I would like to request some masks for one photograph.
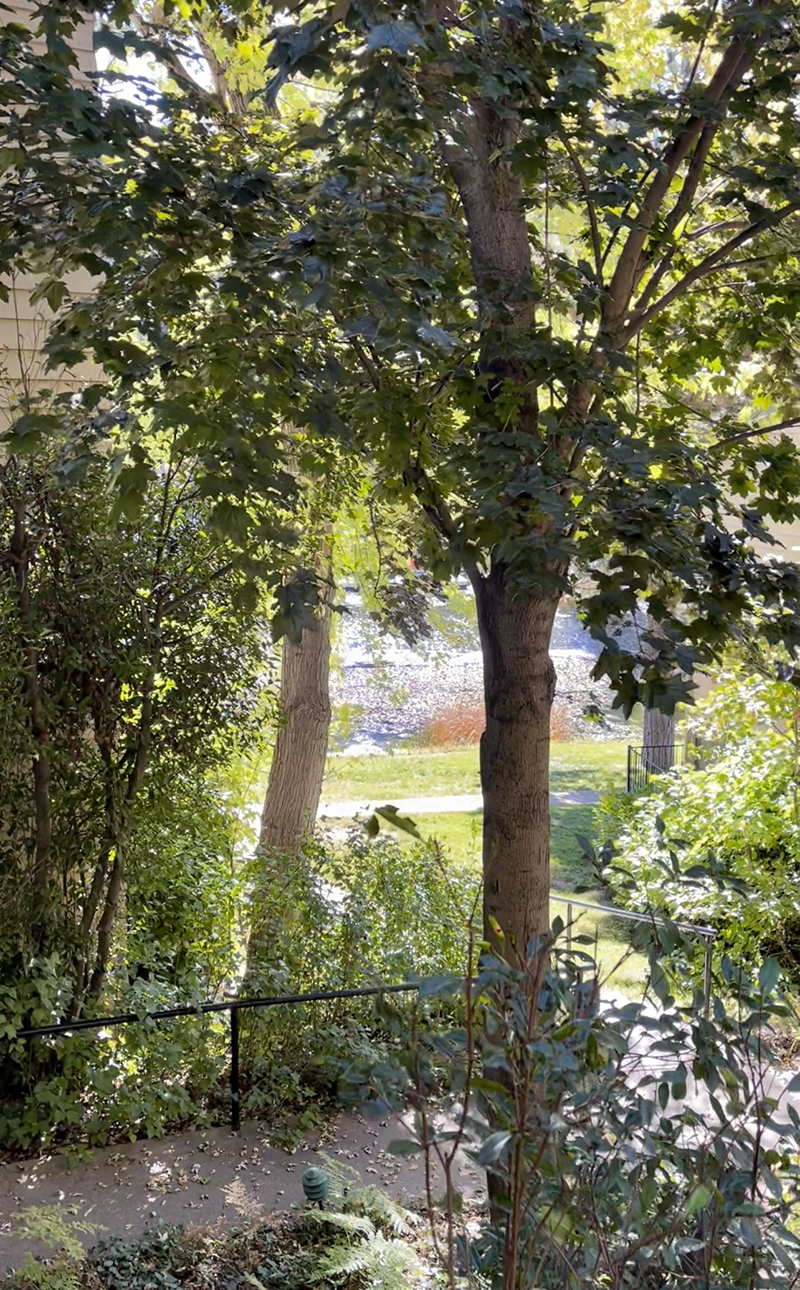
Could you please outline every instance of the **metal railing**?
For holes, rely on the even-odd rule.
[[[28,1039],[69,1035],[79,1031],[100,1030],[115,1026],[226,1012],[230,1013],[230,1068],[229,1075],[231,1128],[236,1133],[241,1127],[239,1048],[239,1014],[242,1010],[353,998],[370,997],[386,994],[418,991],[421,982],[414,982],[299,994],[247,999],[234,999],[191,1006],[182,1006],[141,1013],[132,1012],[21,1029],[13,1035],[13,1039]]]
[[[179,1006],[141,1013],[131,1012],[25,1028],[17,1031],[11,1038],[15,1040],[53,1037],[117,1026],[228,1012],[230,1017],[230,1054],[229,1087],[231,1130],[237,1133],[241,1126],[239,1033],[239,1015],[242,1010],[350,999],[377,997],[381,995],[416,992],[425,983],[422,981],[276,996],[228,999],[191,1006]],[[710,1008],[711,976],[711,950],[716,932],[711,928],[679,923],[669,923],[666,919],[567,897],[551,895],[551,902],[567,904],[566,936],[571,944],[574,907],[633,922],[666,927],[673,926],[685,934],[695,935],[706,940],[704,979],[706,1016]]]
[[[704,1012],[706,1017],[710,1015],[712,979],[712,958],[713,944],[717,934],[716,929],[704,926],[672,921],[653,914],[643,914],[606,905],[581,901],[574,897],[550,896],[551,903],[559,903],[567,905],[567,916],[566,931],[569,945],[571,941],[571,930],[574,922],[573,915],[573,907],[595,912],[633,923],[645,924],[654,928],[674,928],[683,934],[695,936],[705,941],[704,962]]]
[[[692,762],[698,752],[694,745],[681,742],[661,745],[628,746],[627,755],[627,793],[634,793],[643,791],[649,783],[652,775],[664,773],[676,767]]]

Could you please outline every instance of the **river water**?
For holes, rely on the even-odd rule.
[[[462,627],[458,644],[440,631],[429,641],[411,648],[401,640],[384,634],[375,639],[357,594],[350,592],[346,597],[340,628],[340,665],[332,678],[332,697],[340,713],[334,747],[347,752],[380,752],[421,735],[430,721],[449,708],[476,708],[482,701],[481,657],[476,630]],[[625,722],[610,710],[611,696],[607,683],[594,681],[590,675],[600,649],[570,609],[562,609],[557,614],[550,650],[557,676],[556,700],[561,726],[573,738],[629,740],[631,734]],[[588,703],[596,704],[607,715],[603,725],[587,721],[582,712]]]

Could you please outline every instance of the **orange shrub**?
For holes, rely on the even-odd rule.
[[[568,742],[571,737],[571,730],[568,706],[564,703],[556,700],[551,710],[550,725],[550,737],[552,742]]]
[[[477,744],[485,726],[484,708],[482,704],[461,704],[443,710],[430,720],[418,734],[415,741],[424,747],[443,748]],[[553,706],[551,713],[550,731],[551,741],[564,742],[570,739],[569,713],[566,705],[557,701]]]

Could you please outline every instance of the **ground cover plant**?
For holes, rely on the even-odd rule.
[[[67,1254],[41,1265],[30,1259],[17,1275],[0,1280],[2,1290],[203,1290],[306,1290],[315,1285],[353,1290],[404,1290],[424,1269],[414,1236],[420,1219],[362,1180],[354,1171],[328,1158],[325,1162],[329,1186],[325,1209],[307,1208],[298,1212],[266,1215],[244,1184],[231,1184],[226,1197],[242,1218],[239,1226],[188,1227],[161,1225],[137,1239],[104,1238],[85,1256],[75,1235],[88,1230],[88,1226],[38,1208],[22,1214],[17,1225],[35,1235],[45,1235],[56,1246],[66,1246]]]

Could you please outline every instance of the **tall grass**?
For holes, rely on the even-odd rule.
[[[482,704],[464,703],[444,709],[431,718],[412,740],[417,747],[429,749],[444,749],[462,746],[472,746],[478,743],[485,726],[484,708]],[[556,701],[551,711],[550,734],[552,742],[568,742],[571,737],[569,715],[566,705]]]

